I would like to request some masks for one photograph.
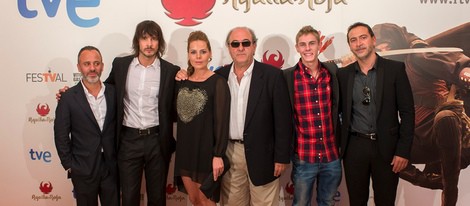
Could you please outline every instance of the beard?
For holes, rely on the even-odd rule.
[[[157,52],[157,50],[152,48],[144,48],[146,49],[141,49],[140,52],[142,55],[148,58],[152,58],[156,56]]]
[[[89,83],[92,84],[98,83],[100,80],[100,75],[92,77],[88,76],[85,76],[84,80]]]

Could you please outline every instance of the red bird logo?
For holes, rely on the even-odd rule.
[[[38,104],[36,109],[37,113],[41,116],[45,116],[49,114],[50,110],[49,106],[48,105],[48,104],[43,105],[39,104]]]
[[[279,55],[273,54],[269,55],[268,59],[267,57],[266,59],[268,50],[263,55],[263,57],[262,62],[268,64],[269,64],[280,69],[281,69],[284,63],[283,55],[281,54],[279,50],[277,50],[278,54]],[[277,56],[277,61],[276,59]]]
[[[175,23],[184,26],[193,26],[197,25],[201,23],[193,19],[202,19],[206,18],[211,14],[210,10],[212,9],[215,4],[215,0],[162,0],[162,5],[168,12],[166,13],[168,17],[177,20],[182,20]]]
[[[175,186],[172,184],[168,184],[166,188],[166,193],[169,194],[173,194],[176,190],[177,189],[176,186]]]
[[[44,193],[45,194],[49,194],[52,190],[53,188],[51,183],[50,182],[46,183],[41,182],[39,187],[40,191]]]
[[[292,183],[288,182],[289,183],[286,183],[285,189],[288,194],[293,195],[294,193],[294,185]]]

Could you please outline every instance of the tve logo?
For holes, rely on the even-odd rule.
[[[52,161],[51,158],[51,152],[47,151],[38,151],[31,148],[29,151],[30,156],[31,160],[36,160],[41,161],[41,160],[45,162],[46,163],[50,163]]]
[[[99,23],[99,17],[88,19],[84,19],[80,17],[77,13],[77,8],[92,7],[98,7],[100,4],[100,0],[66,0],[66,7],[68,16],[71,22],[80,27],[93,27]],[[17,0],[19,13],[25,18],[33,18],[37,17],[38,11],[34,9],[27,6],[27,0]],[[55,17],[58,11],[61,0],[42,0],[42,4],[46,13],[48,17]]]

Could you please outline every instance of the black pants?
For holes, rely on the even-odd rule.
[[[96,170],[89,176],[85,176],[75,175],[72,169],[71,177],[74,188],[75,197],[77,202],[77,206],[98,206],[98,195],[100,200],[101,206],[119,206],[119,190],[118,181],[117,168],[109,169],[105,164],[101,156],[96,165]]]
[[[343,161],[346,181],[349,195],[350,206],[366,206],[369,198],[370,177],[372,180],[372,184],[374,192],[374,201],[376,206],[391,206],[395,205],[396,191],[398,183],[398,174],[394,173],[392,170],[391,162],[386,162],[379,153],[377,141],[367,139],[354,136],[351,136],[349,142]]]
[[[140,135],[137,133],[130,130],[123,129],[120,138],[120,144],[118,154],[118,163],[122,195],[122,206],[139,206],[141,199],[141,185],[143,172],[145,172],[146,188],[148,203],[145,205],[152,206],[159,206],[166,205],[166,197],[165,190],[168,170],[168,166],[161,153],[158,133],[155,133],[147,135]]]

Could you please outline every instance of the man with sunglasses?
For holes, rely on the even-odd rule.
[[[322,46],[319,32],[310,26],[305,26],[297,32],[295,49],[300,55],[300,59],[296,65],[283,71],[287,82],[294,117],[295,127],[295,135],[293,141],[293,155],[292,160],[293,166],[291,176],[295,188],[294,193],[293,205],[298,206],[311,205],[313,186],[317,182],[317,196],[316,201],[318,206],[330,206],[335,204],[334,197],[341,180],[342,170],[341,162],[339,156],[338,142],[336,135],[336,129],[338,117],[339,91],[339,87],[336,75],[338,67],[333,63],[324,63],[319,61],[318,56]]]
[[[227,78],[231,94],[230,139],[227,150],[227,155],[230,161],[231,167],[222,179],[222,205],[279,205],[279,196],[280,186],[278,178],[290,162],[289,156],[290,144],[292,137],[292,120],[290,105],[286,83],[281,70],[269,65],[254,60],[257,38],[251,29],[244,27],[238,27],[231,30],[228,35],[226,41],[233,63],[225,66],[216,72]]]
[[[293,134],[292,127],[293,125],[289,97],[285,80],[281,70],[269,65],[254,60],[257,39],[253,31],[246,27],[236,27],[229,32],[226,39],[226,44],[233,62],[215,72],[227,79],[231,95],[231,101],[229,141],[226,153],[231,166],[227,173],[223,176],[221,190],[221,205],[229,205],[246,206],[250,205],[263,206],[279,205],[279,198],[280,186],[278,178],[289,164],[290,160],[290,147]],[[185,72],[179,71],[176,77],[177,81],[187,79]]]
[[[358,22],[348,27],[347,39],[350,49],[357,61],[339,70],[337,75],[340,87],[341,101],[340,112],[342,116],[341,135],[341,154],[343,161],[348,192],[351,206],[358,206],[367,205],[369,197],[369,186],[371,176],[373,185],[375,205],[395,205],[396,193],[399,177],[398,173],[405,168],[409,160],[414,131],[414,104],[410,84],[403,63],[382,58],[375,53],[376,38],[371,28],[366,24]]]

